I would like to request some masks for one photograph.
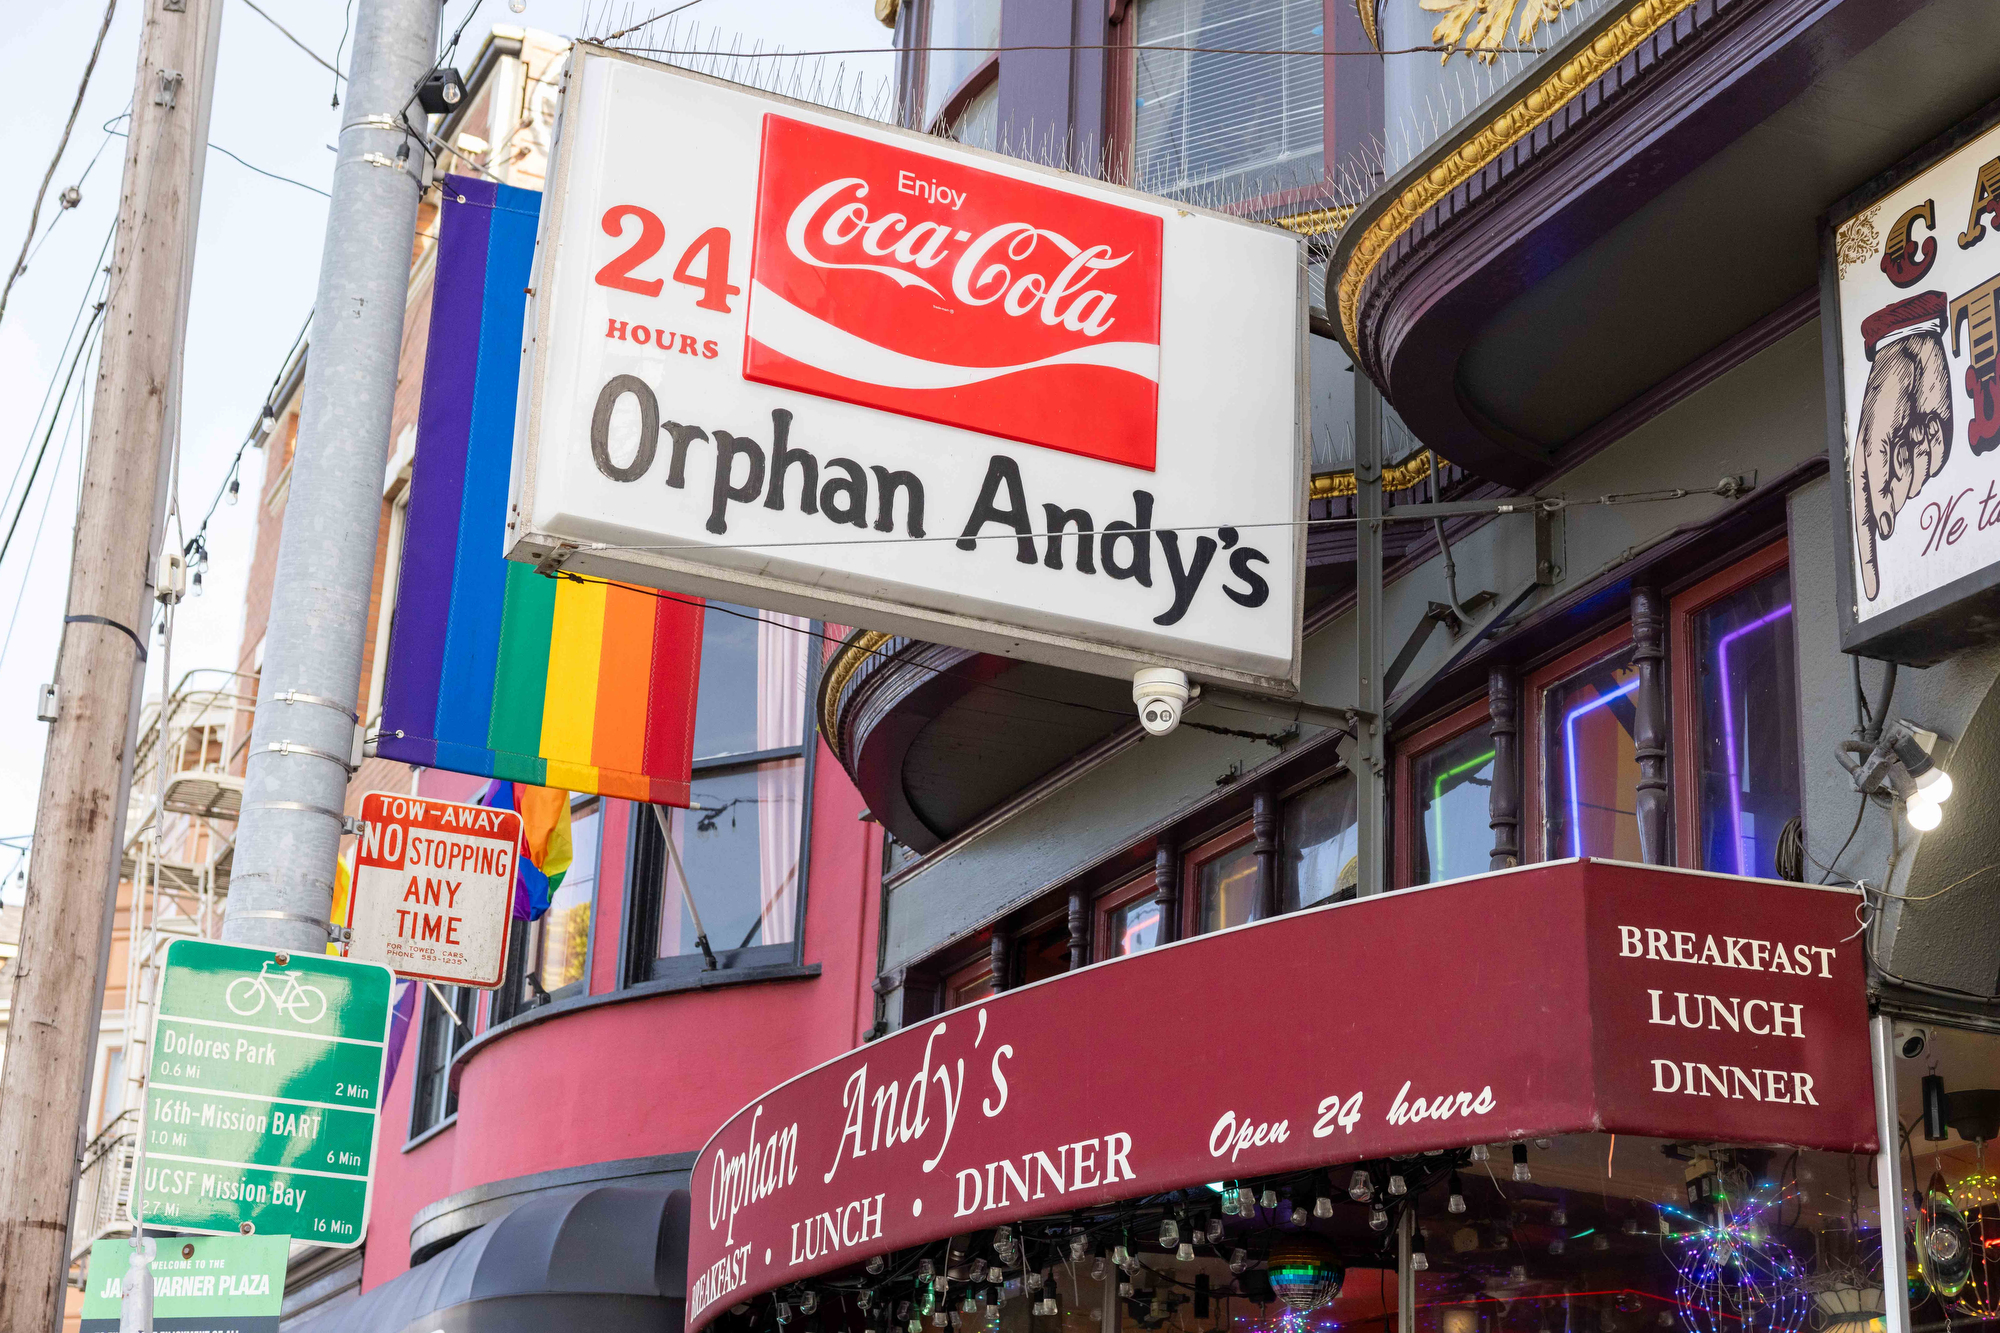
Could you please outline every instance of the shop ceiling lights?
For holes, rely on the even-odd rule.
[[[1285,1238],[1272,1248],[1267,1265],[1270,1284],[1278,1299],[1292,1311],[1302,1315],[1325,1305],[1339,1295],[1346,1274],[1335,1261],[1331,1246],[1315,1234],[1307,1233]]]

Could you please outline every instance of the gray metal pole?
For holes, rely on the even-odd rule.
[[[1397,1333],[1415,1333],[1416,1298],[1415,1293],[1415,1270],[1411,1267],[1416,1221],[1414,1203],[1403,1208],[1398,1224],[1397,1241],[1398,1266]]]
[[[1376,386],[1358,371],[1354,376],[1357,573],[1357,733],[1353,769],[1356,779],[1357,819],[1357,893],[1363,897],[1383,891],[1387,882],[1385,871],[1384,784],[1385,763],[1381,676],[1384,665],[1383,604],[1382,445],[1384,404]]]
[[[1882,1247],[1885,1333],[1909,1333],[1911,1321],[1903,1236],[1905,1186],[1900,1111],[1898,1102],[1894,1023],[1888,1015],[1878,1013],[1871,1018],[1870,1031],[1878,1138],[1877,1174],[1879,1234],[1886,1239]]]
[[[421,146],[398,123],[404,111],[419,119],[414,90],[434,62],[438,0],[361,0],[324,244],[298,440],[277,563],[224,938],[234,942],[317,952],[324,947],[354,736],[386,459],[424,157]]]

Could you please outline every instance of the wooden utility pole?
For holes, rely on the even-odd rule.
[[[57,672],[58,705],[45,756],[0,1091],[0,1330],[56,1329],[61,1320],[74,1196],[125,830],[125,817],[173,438],[178,426],[180,367],[222,0],[146,0],[104,328]]]

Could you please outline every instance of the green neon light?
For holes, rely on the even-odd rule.
[[[1451,778],[1484,765],[1495,758],[1496,751],[1491,750],[1463,763],[1438,775],[1434,783],[1432,806],[1435,829],[1434,846],[1436,857],[1434,880],[1448,878],[1444,873],[1444,830],[1441,801],[1445,784]]]

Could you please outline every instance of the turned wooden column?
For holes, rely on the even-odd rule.
[[[1268,919],[1280,913],[1280,890],[1277,861],[1278,841],[1278,801],[1272,788],[1268,784],[1259,787],[1253,795],[1252,825],[1253,833],[1252,846],[1257,868],[1258,904],[1256,919]]]
[[[990,948],[991,986],[996,994],[1010,988],[1013,951],[1013,937],[1011,931],[997,923],[993,929]]]
[[[1639,769],[1635,805],[1643,861],[1650,864],[1671,864],[1667,730],[1666,601],[1656,588],[1634,587],[1631,599],[1633,655],[1639,674],[1639,686],[1635,693],[1635,754]]]
[[[1181,864],[1179,847],[1163,839],[1156,848],[1155,873],[1157,899],[1160,910],[1159,944],[1168,944],[1180,938],[1180,909],[1181,897],[1180,874]]]
[[[1489,863],[1491,870],[1509,869],[1522,863],[1522,767],[1519,743],[1521,682],[1518,673],[1510,666],[1493,666],[1489,672],[1490,734],[1494,749],[1492,780],[1489,790],[1489,824],[1495,836]]]
[[[1089,898],[1080,887],[1071,892],[1068,905],[1069,957],[1069,970],[1077,970],[1088,964],[1090,948],[1089,927],[1090,923]]]

